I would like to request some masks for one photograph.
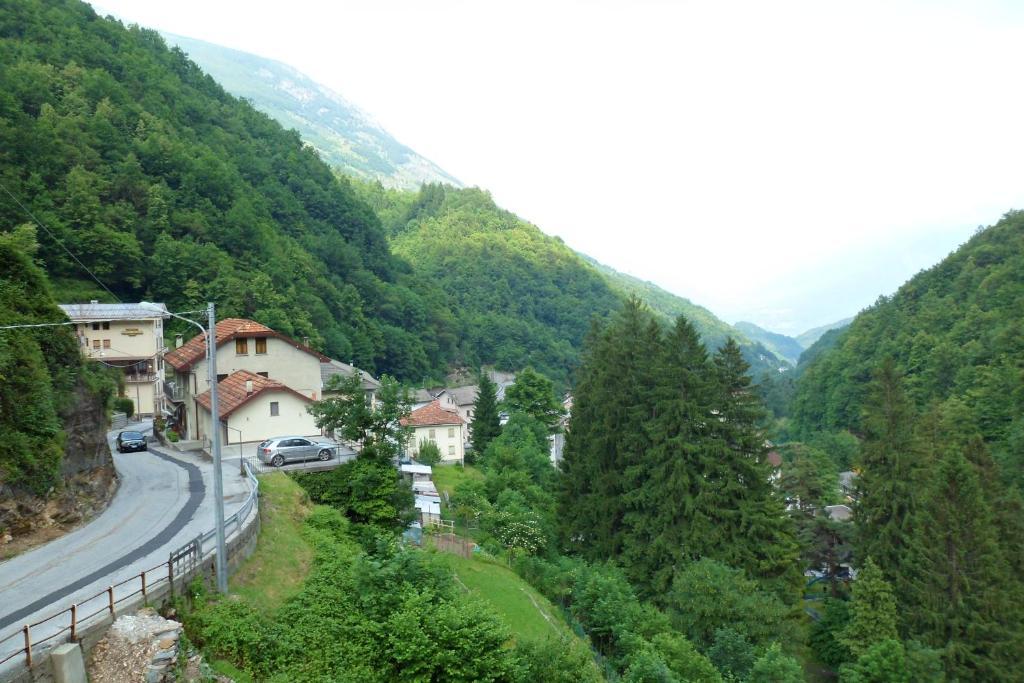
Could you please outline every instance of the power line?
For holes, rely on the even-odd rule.
[[[31,328],[37,328],[83,324],[88,325],[93,323],[112,322],[123,322],[127,318],[109,318],[107,319],[94,319],[74,321],[44,323],[32,324],[24,324],[4,325],[0,326],[0,330]],[[196,311],[189,311],[177,312],[178,315],[185,314],[206,312],[204,308]]]
[[[122,303],[121,299],[115,294],[58,238],[41,222],[34,215],[28,208],[24,206],[16,196],[8,190],[6,186],[0,183],[0,187],[30,218],[40,227],[70,256],[105,290],[119,303]]]

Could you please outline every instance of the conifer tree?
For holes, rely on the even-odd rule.
[[[1018,578],[1011,574],[998,544],[997,529],[985,500],[976,468],[953,449],[939,464],[931,485],[921,503],[909,586],[907,598],[909,631],[932,646],[943,649],[947,674],[955,680],[1000,680],[1021,656],[1021,610]]]
[[[912,541],[911,525],[921,484],[918,447],[913,430],[914,410],[903,390],[901,377],[893,360],[889,357],[879,367],[869,388],[863,418],[865,433],[860,459],[861,473],[857,481],[858,496],[855,512],[858,536],[858,552],[860,557],[871,557],[889,580],[900,581]]]
[[[711,369],[707,354],[694,327],[681,315],[656,356],[650,388],[652,413],[647,420],[646,436],[652,441],[643,459],[634,467],[626,496],[628,509],[624,520],[627,528],[623,549],[625,565],[632,581],[643,593],[661,596],[670,586],[673,573],[692,554],[687,538],[694,526],[695,503],[701,492],[701,451],[708,434],[708,418],[711,405]]]
[[[878,566],[869,556],[861,569],[852,589],[852,601],[850,606],[851,618],[849,622],[836,639],[843,643],[857,658],[868,651],[876,643],[890,639],[897,639],[897,618],[895,601],[890,584],[884,578]]]
[[[603,560],[618,556],[622,549],[625,502],[623,498],[627,476],[636,481],[637,472],[631,468],[642,459],[650,444],[644,428],[644,420],[652,414],[649,379],[659,346],[658,329],[651,314],[639,300],[632,299],[606,324],[595,323],[586,343],[575,389],[572,418],[567,432],[559,499],[559,524],[563,544],[591,559]]]
[[[471,440],[472,450],[476,457],[484,453],[489,443],[501,433],[501,428],[496,395],[498,389],[487,373],[482,371],[479,376],[477,397],[474,403]]]
[[[736,342],[731,339],[714,355],[714,409],[708,417],[712,435],[702,453],[701,491],[696,502],[689,543],[690,549],[746,571],[751,577],[777,581],[780,594],[787,597],[800,579],[797,564],[798,550],[791,521],[785,513],[784,502],[771,483],[766,459],[768,448],[762,425],[766,414],[760,398],[752,387],[746,363]]]

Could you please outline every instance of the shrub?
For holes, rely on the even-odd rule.
[[[416,460],[422,464],[432,466],[438,464],[441,460],[441,455],[440,450],[436,443],[426,440],[421,440],[419,450]]]
[[[114,401],[114,410],[117,412],[122,412],[129,418],[133,417],[135,407],[134,403],[130,398],[124,397],[117,397]]]
[[[176,431],[172,429],[168,429],[165,434],[166,437],[171,443],[180,441],[180,437]]]

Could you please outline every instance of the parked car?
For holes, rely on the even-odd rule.
[[[137,431],[121,431],[116,438],[116,448],[119,453],[143,451],[149,450],[148,449],[145,435]]]
[[[260,443],[257,448],[257,454],[261,462],[279,467],[288,462],[315,459],[326,461],[332,457],[337,446],[330,442],[314,440],[306,437],[294,436],[283,436],[268,439]]]

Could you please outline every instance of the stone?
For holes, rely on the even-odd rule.
[[[81,648],[77,643],[66,643],[54,648],[50,655],[53,668],[54,683],[87,683],[85,666]]]
[[[177,643],[178,639],[176,638],[165,637],[158,640],[157,643],[157,647],[161,650],[166,650],[171,648]]]

